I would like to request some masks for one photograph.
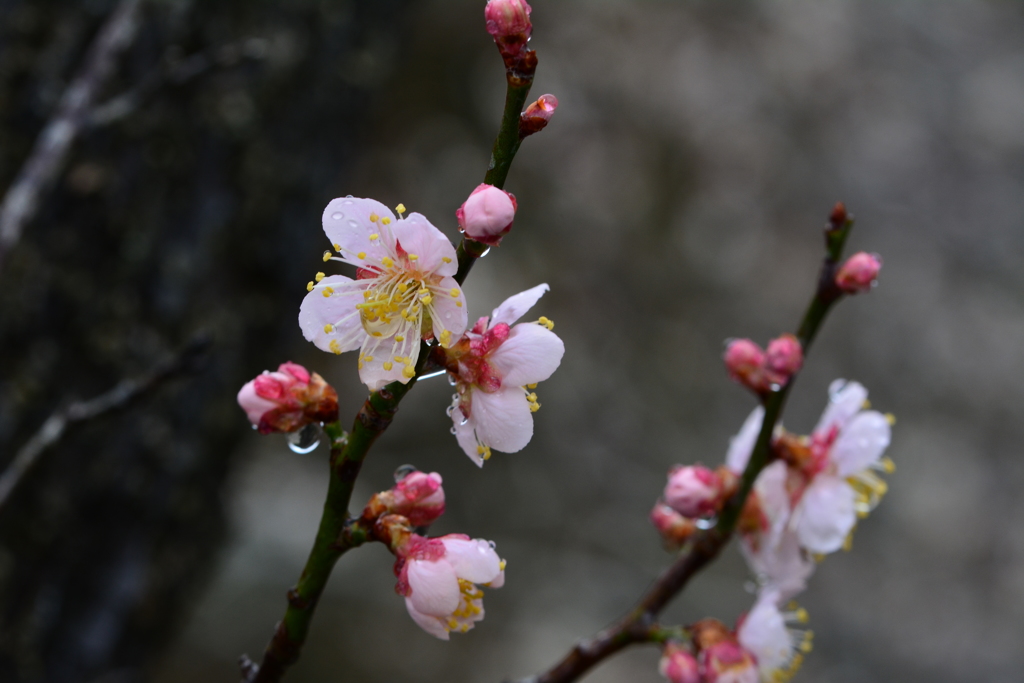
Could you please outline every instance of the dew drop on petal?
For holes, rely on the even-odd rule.
[[[359,223],[357,221],[350,219],[348,222],[351,227],[353,228],[357,228],[359,227]]]
[[[397,483],[401,481],[410,474],[419,470],[413,465],[409,464],[405,464],[398,467],[394,472],[394,481]]]
[[[343,218],[343,214],[340,212],[334,212],[331,217],[334,220],[340,220]]]
[[[467,424],[468,420],[468,417],[464,417],[461,421],[459,426]]]
[[[453,376],[449,374],[448,379],[448,381],[451,386],[455,386],[457,385],[457,381]]]
[[[457,433],[457,429],[454,426],[450,428],[450,433],[454,435],[458,434]]]
[[[454,401],[459,399],[459,395],[460,394],[456,393],[452,395],[452,400]]]
[[[493,541],[487,541],[488,545],[491,549],[495,549],[496,547],[496,543]]]
[[[446,412],[446,416],[451,417],[455,409],[455,405],[451,405],[447,407]]]
[[[309,453],[316,449],[320,443],[321,432],[318,424],[308,424],[299,430],[286,435],[288,446],[293,452],[301,454]]]
[[[696,519],[695,524],[699,529],[705,530],[714,527],[717,523],[717,517],[713,516],[712,517]]]

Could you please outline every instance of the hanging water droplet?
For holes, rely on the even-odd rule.
[[[771,383],[770,386],[771,391],[776,392],[780,390],[781,389],[781,385],[777,383]]]
[[[416,467],[410,464],[405,464],[398,467],[394,472],[394,479],[396,483],[400,482],[406,477],[414,472],[419,471]]]
[[[697,519],[695,523],[698,529],[704,530],[709,529],[713,527],[717,524],[717,517],[713,516],[712,517],[704,518]]]
[[[453,401],[457,401],[459,399],[459,395],[460,394],[456,393],[452,395],[452,399]]]
[[[467,424],[468,420],[468,417],[464,417],[461,421],[459,426]]]
[[[448,417],[451,417],[455,409],[455,405],[451,405],[446,408],[446,413]]]
[[[458,434],[457,433],[457,429],[454,426],[450,428],[450,433],[454,435]]]
[[[479,258],[481,258],[487,255],[491,250],[491,249],[492,248],[488,247],[480,254]]]
[[[257,430],[257,425],[251,425],[251,427],[253,430]]]
[[[459,228],[459,232],[460,234],[464,234],[465,233],[465,229],[464,228],[460,226]]]
[[[343,213],[339,212],[334,212],[331,217],[334,220],[341,220],[343,217]]]
[[[487,541],[488,545],[491,549],[495,549],[496,547],[496,543],[493,541]]]
[[[305,426],[299,430],[286,435],[288,446],[293,452],[301,454],[310,453],[319,446],[321,435],[320,425],[311,423]]]
[[[448,381],[451,386],[455,386],[457,385],[457,381],[453,376],[449,374],[448,379]]]

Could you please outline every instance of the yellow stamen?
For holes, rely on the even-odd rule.
[[[880,464],[884,472],[891,474],[895,471],[896,467],[892,459],[886,456],[881,459]]]
[[[451,263],[452,261],[453,260],[449,257],[446,256],[442,257],[442,261],[445,263]]]
[[[379,216],[375,213],[371,213],[369,216],[369,220],[374,223],[378,221],[379,220]]]
[[[357,257],[360,259],[365,259],[366,257],[366,252],[361,252],[358,252]]]
[[[452,288],[449,293],[451,297],[456,298],[459,296],[460,290],[457,288]]]
[[[414,261],[418,260],[419,256],[416,254],[409,253],[411,254],[407,254],[410,261]]]
[[[464,306],[463,305],[462,301],[456,301],[456,306],[460,308]]]
[[[396,211],[400,216],[406,212],[406,208],[403,203],[399,203],[396,207]]]
[[[335,243],[331,245],[335,251],[340,252],[341,250],[341,248],[339,244]]]
[[[382,263],[385,267],[389,268],[393,266],[394,265],[394,261],[389,257],[386,256],[382,258]]]
[[[321,272],[317,272],[319,273],[316,273],[315,278],[316,282],[318,282],[322,281],[325,276],[325,273]]]
[[[313,281],[309,281],[307,285],[307,290],[308,292],[312,292],[314,288],[314,283]]]
[[[892,413],[886,413],[884,417],[886,419],[890,426],[894,426],[896,422],[896,418],[894,414]]]
[[[424,305],[428,305],[431,304],[432,300],[432,295],[431,297],[428,293],[427,295],[422,296],[420,300]]]
[[[441,334],[439,340],[442,346],[446,347],[450,346],[451,342],[451,334],[450,330],[444,330]]]
[[[538,319],[538,323],[545,327],[549,330],[553,330],[554,324],[555,323],[546,317],[542,316]]]
[[[391,371],[393,368],[393,363],[390,361],[385,361],[383,364],[383,369],[386,371]]]
[[[410,364],[408,364],[404,367],[402,372],[403,376],[410,379],[415,376],[415,368]]]
[[[328,250],[323,253],[323,261],[325,262],[329,261],[332,257],[332,253]]]
[[[335,339],[330,342],[329,347],[330,351],[331,351],[337,355],[340,355],[342,352],[339,342]]]
[[[323,295],[325,298],[329,298],[334,292],[333,288],[329,286],[323,289]]]
[[[334,330],[334,325],[330,324],[325,324],[323,329],[325,333],[329,334],[333,332]]]
[[[384,225],[389,225],[391,221],[390,217],[384,217],[380,222]]]
[[[403,342],[405,338],[404,337],[403,335],[396,335],[395,340],[395,341],[399,343]]]

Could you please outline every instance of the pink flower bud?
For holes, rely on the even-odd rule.
[[[442,515],[445,509],[445,494],[441,485],[442,479],[438,472],[428,474],[414,470],[394,486],[391,490],[392,499],[390,507],[391,512],[407,517],[411,526],[424,526],[430,524]]]
[[[736,381],[758,391],[762,381],[761,375],[766,359],[764,351],[755,343],[748,339],[736,339],[729,341],[723,358],[730,377]]]
[[[530,16],[532,9],[526,0],[489,0],[485,8],[485,16],[487,32],[492,35],[507,65],[511,65],[524,52],[532,31]]]
[[[880,256],[863,252],[858,252],[850,257],[838,270],[835,277],[836,284],[844,292],[850,294],[856,294],[870,291],[876,280],[882,265]]]
[[[524,138],[543,129],[549,122],[558,106],[558,100],[554,95],[546,94],[529,105],[521,115],[519,128],[520,138]]]
[[[668,549],[678,549],[696,530],[696,526],[693,521],[684,517],[664,503],[657,502],[652,510],[649,517],[651,522],[660,533]]]
[[[722,485],[720,477],[714,472],[702,466],[675,467],[670,473],[664,492],[665,503],[683,516],[692,518],[707,516],[715,513],[720,504]]]
[[[310,423],[337,420],[337,392],[316,373],[310,373],[302,366],[288,362],[280,365],[277,372],[265,372],[243,386],[237,396],[238,402],[252,424],[263,434],[275,432],[293,432]]]
[[[769,382],[778,385],[784,385],[802,367],[803,353],[799,340],[793,334],[784,334],[770,342],[767,348],[765,364],[766,370],[766,376]]]
[[[722,639],[701,652],[701,662],[705,683],[759,683],[760,677],[755,658],[745,649],[734,640],[728,639]]]
[[[473,190],[469,197],[455,213],[461,230],[469,237],[477,241],[493,246],[498,245],[503,237],[511,229],[517,206],[514,195],[487,184],[482,184]]]
[[[659,673],[673,683],[700,683],[700,673],[697,660],[689,651],[677,643],[670,642],[665,645],[659,665]]]

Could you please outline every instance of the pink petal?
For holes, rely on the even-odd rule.
[[[521,323],[513,327],[508,338],[489,356],[488,360],[502,378],[503,387],[521,386],[547,380],[558,367],[564,354],[564,344],[558,336],[541,325],[533,323]]]
[[[360,266],[379,263],[384,256],[390,255],[389,246],[393,249],[393,243],[384,231],[384,238],[369,239],[371,234],[382,234],[382,223],[370,221],[370,214],[376,214],[379,219],[389,218],[394,226],[395,217],[389,208],[376,200],[351,197],[333,199],[325,209],[322,216],[324,230],[332,245],[338,245],[341,249],[341,256],[345,261]],[[363,259],[358,258],[359,252],[367,254]]]
[[[255,380],[246,383],[240,390],[237,396],[237,400],[240,406],[245,412],[250,422],[254,425],[258,425],[262,416],[268,411],[277,407],[277,404],[261,397],[256,393],[255,386]]]
[[[481,454],[477,452],[478,443],[475,432],[475,421],[471,418],[463,423],[464,416],[457,408],[452,413],[452,418],[454,425],[455,435],[460,446],[470,459],[479,467],[483,466],[484,461]]]
[[[412,212],[409,216],[392,224],[393,233],[396,240],[406,252],[417,257],[413,264],[415,268],[425,273],[431,273],[444,276],[451,276],[456,274],[458,268],[456,251],[447,237],[428,221],[422,214]]]
[[[505,571],[501,570],[497,576],[489,582],[486,583],[487,587],[494,588],[500,588],[504,585],[505,581]]]
[[[742,646],[755,655],[763,677],[770,681],[772,672],[785,666],[794,654],[793,642],[783,617],[774,601],[775,596],[764,592],[747,615],[737,632],[737,638]]]
[[[511,453],[520,451],[529,443],[533,433],[533,420],[525,392],[520,386],[505,387],[494,393],[475,391],[473,396],[472,411],[477,436],[483,444],[501,452]]]
[[[501,572],[500,559],[492,546],[485,540],[481,539],[465,540],[442,537],[440,540],[444,543],[446,551],[445,559],[454,569],[457,577],[478,584],[488,583],[496,579]]]
[[[394,337],[384,338],[377,338],[366,336],[364,343],[360,351],[361,365],[359,369],[360,380],[372,392],[380,389],[391,382],[398,381],[404,384],[409,382],[410,378],[404,376],[403,372],[405,364],[393,361],[395,355],[410,358],[410,363],[415,364],[419,351],[419,339],[414,339],[411,344],[406,339],[401,343],[396,343]],[[384,367],[384,362],[391,362],[391,369],[387,371]],[[366,360],[367,356],[373,360]]]
[[[443,559],[438,561],[418,560],[408,560],[408,581],[411,591],[408,597],[417,611],[425,615],[446,617],[457,609],[460,601],[460,590],[456,574],[451,565]]]
[[[468,326],[468,311],[464,294],[455,279],[451,277],[445,277],[437,284],[430,287],[432,294],[431,310],[432,328],[435,337],[440,340],[442,335],[447,329],[451,334],[451,343],[456,343],[462,336]],[[451,292],[457,290],[457,296],[451,296]]]
[[[740,474],[744,471],[752,453],[762,426],[764,411],[763,407],[757,406],[747,418],[736,436],[732,437],[726,456],[726,466],[736,474]]]
[[[834,427],[841,429],[854,415],[862,409],[868,393],[864,386],[854,381],[836,380],[829,386],[830,402],[812,433],[825,436]]]
[[[407,597],[405,603],[409,614],[416,624],[429,634],[446,641],[450,640],[449,631],[438,617],[427,615],[417,611],[411,599]]]
[[[891,427],[885,416],[876,411],[863,411],[852,418],[841,431],[832,448],[830,459],[836,464],[838,476],[844,477],[866,469],[878,461],[890,443],[891,435]]]
[[[818,475],[805,491],[794,515],[794,522],[801,545],[812,553],[826,554],[840,549],[856,521],[855,506],[855,492],[844,480],[828,475]]]
[[[537,303],[545,292],[549,291],[549,286],[545,283],[536,286],[523,292],[513,295],[500,304],[492,313],[490,323],[491,327],[500,323],[512,325]]]
[[[299,324],[305,338],[324,351],[334,351],[330,347],[331,341],[337,340],[339,352],[349,351],[359,347],[362,343],[365,335],[356,305],[363,302],[362,290],[365,286],[339,274],[324,278],[319,285],[306,295],[300,307]],[[326,285],[332,287],[336,292],[330,297],[323,296],[323,289]],[[333,332],[326,332],[324,327],[329,324],[337,327]]]

